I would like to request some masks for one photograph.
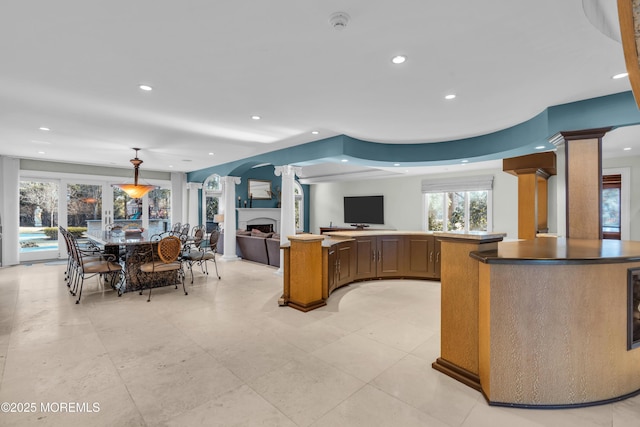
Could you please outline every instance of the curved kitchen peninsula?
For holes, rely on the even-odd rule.
[[[290,243],[283,245],[284,271],[284,286],[283,295],[279,301],[279,305],[287,305],[302,311],[309,311],[325,305],[328,297],[336,289],[355,281],[387,278],[440,279],[440,244],[433,233],[389,230],[377,230],[375,231],[350,231],[332,232],[321,235],[304,234],[288,237]]]
[[[531,240],[500,243],[495,251],[472,252],[471,257],[479,261],[478,353],[479,378],[482,391],[490,404],[525,407],[562,407],[585,406],[616,401],[640,393],[640,349],[633,341],[634,318],[640,318],[632,291],[640,292],[640,266],[640,242],[551,238],[538,238]]]

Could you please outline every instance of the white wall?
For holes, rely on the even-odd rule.
[[[517,238],[517,178],[504,172],[500,169],[489,169],[485,170],[474,170],[467,173],[450,173],[409,176],[318,184],[310,185],[310,232],[319,234],[319,228],[327,226],[350,226],[343,221],[343,196],[384,195],[385,226],[373,226],[373,228],[385,228],[409,231],[423,230],[424,205],[421,184],[423,179],[439,179],[443,178],[492,174],[494,178],[493,205],[493,231],[507,233],[507,238]]]

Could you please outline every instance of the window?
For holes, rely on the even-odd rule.
[[[301,185],[296,181],[294,181],[294,203],[295,213],[294,211],[295,219],[295,227],[297,232],[302,232],[304,227],[304,194]]]
[[[602,177],[602,233],[603,239],[621,239],[621,175],[617,174],[615,175],[606,175]]]
[[[49,254],[49,258],[57,257],[58,245],[58,214],[59,190],[60,186],[58,182],[42,180],[20,180],[20,206],[19,241],[21,257],[24,253],[40,252]]]
[[[491,197],[493,176],[479,176],[460,179],[438,180],[423,180],[422,185],[422,190],[424,194],[426,215],[424,228],[429,231],[491,231]]]
[[[158,188],[147,193],[148,200],[149,220],[149,231],[150,235],[163,233],[170,228],[171,220],[171,190],[164,188]]]
[[[202,216],[206,225],[206,230],[208,233],[215,229],[217,224],[215,222],[214,217],[219,213],[220,199],[222,196],[222,187],[219,175],[212,175],[206,179],[203,185],[203,196],[204,202],[202,205],[203,211]]]

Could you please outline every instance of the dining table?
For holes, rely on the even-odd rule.
[[[136,230],[111,230],[84,234],[88,239],[98,246],[104,249],[105,254],[114,255],[123,266],[124,276],[122,282],[114,285],[120,297],[124,292],[139,291],[160,284],[164,286],[173,285],[178,281],[177,271],[169,271],[155,274],[165,275],[164,280],[145,280],[144,274],[139,274],[141,264],[150,260],[143,256],[151,247],[154,260],[157,260],[157,242],[161,239],[156,235],[149,235],[148,231]]]

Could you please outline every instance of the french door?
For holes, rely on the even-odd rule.
[[[53,179],[23,178],[20,182],[20,231],[19,235],[20,255],[20,262],[36,261],[66,257],[66,248],[59,239],[58,226],[63,226],[71,231],[80,233],[101,231],[104,226],[103,217],[107,207],[113,205],[102,195],[111,194],[111,188],[107,183],[64,179]]]
[[[59,180],[33,179],[22,179],[20,183],[19,194],[20,198],[19,233],[19,244],[20,262],[56,258],[59,258],[59,250],[58,233],[60,184]]]

